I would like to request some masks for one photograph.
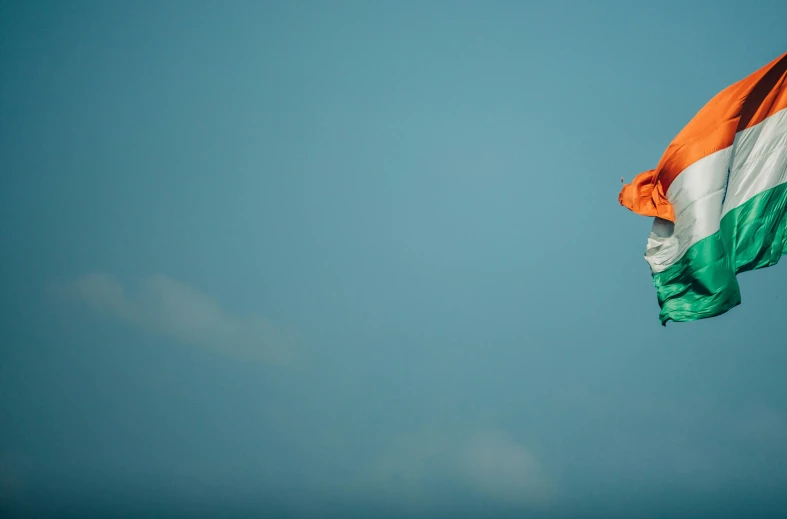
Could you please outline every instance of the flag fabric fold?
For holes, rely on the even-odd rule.
[[[645,252],[645,259],[649,263],[660,307],[660,322],[697,320],[723,314],[741,302],[736,274],[774,265],[787,250],[787,57],[786,53],[747,77],[721,91],[702,108],[670,143],[655,169],[640,174],[620,191],[619,203],[637,214],[655,218]]]

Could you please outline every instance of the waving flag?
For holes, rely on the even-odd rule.
[[[774,265],[787,250],[787,52],[764,67],[720,92],[703,107],[669,145],[655,169],[640,174],[620,191],[620,204],[641,215],[655,217],[644,257],[649,263],[661,308],[660,319],[665,326],[668,321],[691,321],[723,314],[742,302],[736,277],[738,273]]]

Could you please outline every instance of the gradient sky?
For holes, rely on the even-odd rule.
[[[0,501],[5,517],[100,512],[102,516],[307,517],[541,517],[669,517],[773,514],[787,506],[787,339],[787,266],[740,275],[743,304],[724,316],[696,323],[660,325],[655,290],[643,255],[651,221],[618,207],[620,180],[654,167],[669,141],[712,95],[787,51],[786,2],[275,2],[205,1],[1,2],[0,31]]]

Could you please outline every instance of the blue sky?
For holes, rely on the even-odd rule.
[[[647,511],[660,517],[774,514],[785,506],[787,431],[784,265],[740,276],[743,305],[714,320],[660,327],[654,288],[643,255],[651,222],[617,206],[620,180],[654,167],[668,142],[712,95],[785,52],[784,2],[275,2],[2,2],[0,6],[0,277],[0,504],[8,514],[160,513],[162,517],[252,516],[264,512],[285,517],[522,517],[627,517]]]

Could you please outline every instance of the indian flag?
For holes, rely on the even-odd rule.
[[[644,257],[650,266],[661,310],[660,317],[663,326],[669,321],[683,322],[717,316],[740,304],[741,298],[736,274],[774,265],[787,250],[787,52],[764,67],[720,92],[703,107],[669,145],[655,169],[640,174],[619,193],[620,204],[641,215],[655,217]]]

